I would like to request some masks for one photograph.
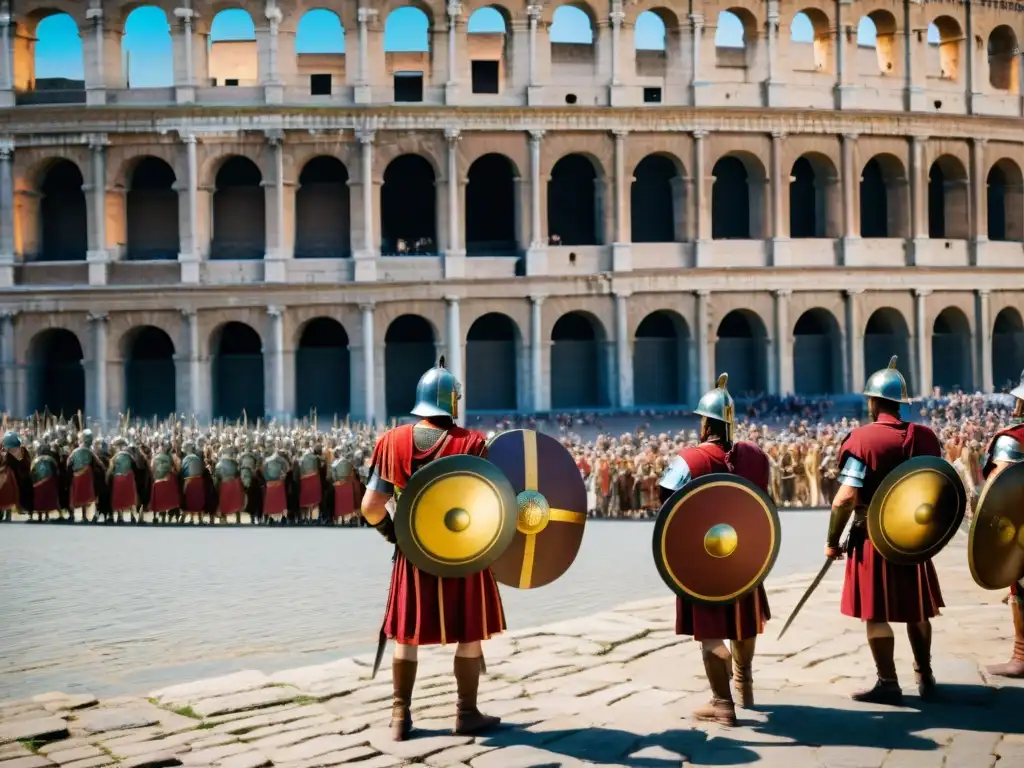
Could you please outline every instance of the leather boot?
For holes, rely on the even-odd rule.
[[[854,693],[851,699],[861,702],[897,706],[902,704],[902,693],[898,680],[894,659],[894,637],[881,637],[879,638],[869,638],[868,643],[875,661],[878,679],[874,687],[868,690]]]
[[[495,726],[502,721],[499,717],[485,715],[480,712],[477,706],[478,687],[483,664],[482,657],[471,658],[454,656],[454,674],[456,679],[458,700],[454,731],[455,735],[471,735]]]
[[[693,711],[693,716],[696,720],[714,722],[728,726],[736,726],[735,708],[730,687],[730,679],[732,675],[732,663],[730,659],[724,659],[710,652],[702,653],[706,673],[712,692],[712,699],[708,704]]]
[[[936,683],[931,664],[931,648],[932,632],[930,622],[907,623],[907,632],[914,659],[914,670],[919,694],[922,700],[931,700],[935,698],[936,690]]]
[[[752,665],[755,649],[756,638],[751,638],[744,640],[736,640],[731,642],[731,649],[733,660],[733,681],[736,693],[742,707],[748,709],[754,706],[752,671]]]
[[[393,704],[391,722],[392,740],[397,741],[405,741],[412,729],[411,702],[417,672],[418,662],[394,658],[392,667],[393,675]]]
[[[1014,630],[1014,639],[1012,655],[1009,661],[1005,663],[988,666],[987,671],[992,675],[1006,677],[1024,677],[1024,604],[1017,595],[1010,597],[1009,603],[1012,611]]]

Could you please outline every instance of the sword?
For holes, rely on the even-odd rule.
[[[784,625],[778,637],[781,639],[803,607],[824,578],[835,560],[834,558],[827,558],[816,577],[809,586],[800,599]],[[848,536],[840,547],[840,551],[847,551]]]

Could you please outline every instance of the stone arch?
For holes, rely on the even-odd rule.
[[[486,4],[472,10],[466,9],[468,17],[466,32],[469,37],[467,44],[472,52],[470,66],[472,93],[495,94],[502,92],[510,71],[508,63],[512,61],[514,48],[513,21],[511,13],[501,5],[493,4]]]
[[[592,158],[579,152],[562,156],[552,167],[547,190],[547,207],[549,238],[554,245],[600,245],[602,241],[602,213],[604,205],[600,169]]]
[[[1010,389],[1019,383],[1020,371],[1024,357],[1024,321],[1020,310],[1008,306],[997,314],[994,322],[991,342],[992,370],[992,380],[997,392],[1010,384]]]
[[[213,198],[213,236],[211,246],[211,259],[248,260],[264,258],[266,247],[265,214],[265,194],[262,185],[262,174],[258,166],[249,157],[234,154],[223,161],[216,174]]]
[[[654,74],[663,75],[666,68],[669,51],[678,46],[679,20],[677,14],[668,8],[658,6],[643,9],[638,12],[633,23],[634,31],[634,49],[636,53],[638,72],[648,76]]]
[[[790,28],[790,34],[795,69],[821,73],[828,73],[832,71],[832,63],[834,59],[830,17],[819,8],[809,7],[795,13]]]
[[[437,249],[437,218],[434,168],[428,160],[417,154],[403,154],[393,159],[385,169],[381,191],[381,225],[382,253],[386,255],[413,255],[434,254]]]
[[[345,29],[341,16],[335,10],[321,7],[312,7],[304,10],[296,25],[295,48],[297,56],[310,55],[345,56]]]
[[[898,357],[899,367],[907,382],[908,391],[913,392],[914,386],[910,372],[910,334],[908,325],[902,313],[891,307],[883,307],[874,311],[867,321],[863,337],[864,351],[864,369],[867,376],[888,366],[890,358],[894,355]]]
[[[39,100],[43,103],[50,101],[84,103],[84,59],[81,32],[77,18],[78,10],[69,5],[66,9],[62,3],[51,2],[42,8],[33,9],[19,18],[11,35],[11,44],[21,47],[12,57],[14,66],[13,86],[16,90],[33,91],[39,94]],[[68,99],[68,90],[75,92],[73,98]],[[52,54],[61,51],[59,59]]]
[[[1019,165],[1012,160],[1004,158],[995,162],[989,170],[986,181],[986,191],[987,227],[988,239],[994,241],[1024,241],[1024,176]]]
[[[518,395],[517,389],[519,360],[521,351],[521,336],[514,320],[506,314],[498,312],[489,312],[477,318],[469,328],[466,341],[466,410],[489,412],[512,412],[517,409]]]
[[[842,337],[838,322],[833,314],[827,310],[820,307],[809,309],[800,315],[793,328],[793,344],[794,394],[801,396],[810,396],[840,393],[844,390],[842,370]]]
[[[475,159],[469,168],[465,196],[465,244],[468,255],[511,256],[517,254],[516,189],[516,179],[518,175],[514,163],[506,155],[498,153],[487,153]]]
[[[408,415],[414,406],[416,387],[421,376],[437,364],[437,339],[432,325],[426,318],[416,314],[404,314],[397,317],[389,324],[385,336],[385,399],[387,415],[391,417],[400,417]]]
[[[838,207],[837,171],[830,158],[820,153],[804,153],[793,163],[789,178],[789,221],[791,238],[837,238],[836,216],[832,215]]]
[[[210,75],[215,86],[257,86],[257,80],[251,78],[240,78],[240,74],[255,74],[259,72],[259,49],[253,15],[246,7],[225,7],[221,6],[211,18],[209,32],[209,42],[208,61]],[[260,11],[256,11],[255,16],[260,17]],[[246,45],[238,45],[238,43],[250,43]]]
[[[326,154],[312,157],[303,167],[299,176],[295,204],[295,258],[337,258],[348,257],[351,252],[350,204],[349,175],[346,166],[337,158]]]
[[[956,81],[960,79],[961,71],[961,53],[964,40],[964,35],[960,22],[951,16],[941,15],[934,19],[929,28],[929,37],[932,37],[931,26],[935,29],[934,36],[937,40],[936,47],[938,48],[939,74],[942,79]]]
[[[125,410],[146,420],[156,416],[162,419],[177,412],[175,349],[172,339],[162,328],[151,325],[133,327],[121,338],[120,353],[124,362]]]
[[[935,239],[966,239],[969,235],[969,197],[967,172],[962,162],[957,158],[950,155],[942,155],[933,162],[929,171],[928,186],[928,221],[929,237]]]
[[[163,159],[151,156],[143,156],[135,162],[128,176],[126,204],[127,256],[129,260],[176,260],[180,250],[179,227],[179,196],[175,186],[176,178],[173,168]]]
[[[682,174],[676,161],[667,155],[660,153],[653,153],[644,157],[634,169],[631,187],[631,231],[632,243],[647,243],[675,242],[682,239],[683,222],[679,220],[683,209],[682,200],[684,194]]]
[[[385,53],[424,53],[430,51],[430,37],[434,27],[429,3],[411,2],[391,8],[381,14],[384,18],[384,30],[383,45]]]
[[[174,81],[173,42],[167,12],[157,4],[141,4],[126,8],[121,44],[125,62],[125,85],[129,88],[173,87]]]
[[[765,170],[759,159],[749,152],[735,152],[722,155],[713,166],[712,207],[712,239],[759,239],[764,233],[764,190]]]
[[[895,75],[897,70],[897,23],[895,17],[888,11],[879,9],[871,12],[860,19],[857,32],[857,47],[875,48],[878,71],[884,75]]]
[[[686,403],[688,394],[691,349],[692,345],[689,329],[685,319],[676,312],[665,310],[657,310],[645,316],[637,327],[633,342],[633,381],[634,401],[637,406],[674,406]]]
[[[931,346],[932,384],[946,392],[957,390],[972,392],[974,388],[972,365],[972,337],[970,321],[958,307],[946,307],[936,317],[933,324]]]
[[[47,411],[54,415],[70,418],[80,411],[84,411],[86,403],[86,390],[83,348],[76,334],[65,328],[51,328],[39,332],[30,341],[28,349],[28,365],[29,411],[40,413]]]
[[[248,324],[231,320],[213,331],[210,344],[213,351],[211,365],[213,387],[212,412],[214,419],[237,420],[245,416],[249,418],[262,418],[265,413],[265,387],[263,347],[259,334]]]
[[[87,206],[83,188],[84,180],[78,165],[71,161],[63,158],[50,163],[43,173],[39,190],[41,195],[39,213],[40,250],[37,257],[39,261],[85,261],[89,246]]]
[[[902,162],[892,154],[883,153],[870,158],[865,164],[861,172],[859,190],[860,232],[862,238],[891,238],[904,236],[907,223],[905,215],[905,189],[906,173]]]
[[[549,30],[549,35],[552,45],[575,46],[587,45],[591,46],[595,45],[597,24],[596,15],[593,9],[586,2],[567,2],[559,5],[552,11],[552,19]],[[552,52],[552,64],[560,63],[553,47]]]
[[[768,392],[768,334],[762,319],[755,312],[744,309],[731,310],[724,316],[718,326],[715,347],[715,371],[719,373],[729,373],[729,388],[734,397],[758,395]]]
[[[554,324],[551,334],[550,394],[552,410],[597,408],[608,404],[608,379],[606,365],[605,331],[598,319],[587,311],[571,311],[562,315]]]
[[[1020,94],[1020,75],[1018,60],[1020,53],[1016,34],[1009,25],[999,25],[992,30],[987,40],[987,49],[989,72],[988,78],[990,87],[1013,94]]]
[[[300,332],[296,350],[295,385],[296,416],[305,417],[315,411],[319,417],[343,416],[349,413],[351,404],[350,341],[346,331],[342,324],[333,318],[320,316],[312,318],[304,324]]]
[[[752,53],[756,50],[758,39],[758,20],[754,12],[742,6],[732,6],[719,12],[717,16],[715,42],[717,65],[746,66],[751,62]]]

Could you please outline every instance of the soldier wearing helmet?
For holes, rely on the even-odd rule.
[[[1022,371],[1020,382],[1010,393],[1015,399],[1015,405],[1010,426],[995,434],[988,445],[983,474],[987,484],[1012,464],[1024,462],[1024,371]],[[988,666],[987,671],[992,675],[1008,677],[1024,677],[1024,596],[1022,592],[1024,584],[1018,583],[1011,587],[1009,602],[1012,612],[1014,631],[1014,643],[1011,658],[1007,663]]]
[[[944,605],[935,568],[930,559],[915,565],[899,565],[886,560],[876,551],[867,534],[866,511],[885,476],[905,461],[916,456],[941,456],[941,443],[930,427],[906,423],[900,417],[900,405],[910,403],[905,379],[896,367],[897,357],[892,357],[889,366],[870,375],[863,393],[868,399],[869,423],[852,430],[841,445],[838,463],[840,487],[832,503],[832,513],[825,550],[827,558],[841,559],[840,539],[850,517],[854,516],[846,551],[848,555],[840,612],[866,622],[867,640],[876,666],[877,682],[873,688],[853,694],[854,700],[879,704],[898,705],[903,701],[894,659],[894,636],[891,623],[905,623],[913,655],[918,689],[923,699],[932,697],[936,686],[931,666],[931,620]]]
[[[752,665],[757,635],[762,632],[770,613],[766,592],[762,584],[755,591],[731,604],[705,605],[676,598],[676,634],[691,636],[701,644],[705,669],[712,693],[711,703],[693,712],[696,719],[732,726],[736,724],[735,705],[730,685],[732,677],[743,707],[753,707]],[[718,377],[716,387],[702,396],[693,413],[702,417],[698,445],[683,447],[659,480],[662,503],[693,479],[712,473],[733,473],[751,481],[767,493],[770,475],[769,457],[756,445],[747,441],[733,442],[735,411],[734,402],[727,389],[728,375],[724,373]],[[730,641],[731,649],[724,643]]]
[[[392,738],[399,742],[407,738],[412,727],[411,700],[417,672],[417,646],[457,642],[454,666],[458,699],[455,726],[456,734],[473,734],[498,724],[499,718],[483,715],[477,707],[477,690],[483,665],[481,642],[505,628],[503,608],[496,582],[489,569],[463,578],[441,579],[419,570],[408,562],[400,550],[395,553],[389,600],[380,636],[397,641],[393,664]],[[387,431],[378,441],[371,459],[370,479],[360,507],[363,517],[391,543],[396,544],[394,524],[387,507],[398,496],[416,470],[435,459],[460,454],[487,456],[484,435],[456,426],[461,387],[454,375],[445,368],[443,356],[437,366],[427,371],[419,380],[412,414],[421,418],[415,425],[403,425]]]

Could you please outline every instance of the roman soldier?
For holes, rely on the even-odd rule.
[[[60,515],[60,511],[63,507],[61,500],[60,473],[59,457],[55,448],[44,440],[37,452],[30,469],[33,486],[33,512],[38,515],[39,521],[48,520],[52,514]]]
[[[216,521],[223,523],[228,515],[236,515],[236,520],[246,506],[246,493],[240,474],[239,464],[235,457],[236,452],[234,446],[228,445],[222,449],[221,454],[214,468],[213,476],[217,502],[216,509]]]
[[[127,520],[142,523],[141,511],[136,521],[135,510],[139,505],[138,490],[136,474],[136,458],[129,449],[127,439],[118,436],[111,443],[114,453],[107,471],[107,483],[111,490],[111,509],[117,521]]]
[[[324,470],[320,456],[315,453],[313,449],[312,441],[308,441],[306,448],[295,467],[295,471],[298,476],[297,483],[299,490],[298,509],[303,519],[310,521],[320,519],[319,509],[323,500]]]
[[[155,518],[159,516],[166,522],[170,516],[177,517],[182,504],[178,475],[180,470],[178,462],[172,451],[171,441],[165,438],[161,443],[151,462],[152,481],[149,508]]]
[[[289,509],[288,504],[287,481],[290,468],[284,449],[280,448],[268,457],[263,468],[263,476],[265,480],[265,484],[262,511],[264,518],[273,523],[279,523],[288,516]]]
[[[13,513],[25,510],[32,511],[32,486],[30,472],[31,459],[16,431],[9,431],[4,434],[2,441],[2,455],[0,455],[0,521],[9,521],[13,519]]]
[[[213,491],[213,482],[209,470],[201,457],[196,443],[187,439],[182,446],[183,457],[181,463],[181,474],[182,478],[181,495],[182,504],[181,509],[185,522],[204,523],[206,514],[212,506],[210,500],[215,497]]]
[[[1010,465],[1024,461],[1024,372],[1022,372],[1019,385],[1010,392],[1015,401],[1011,424],[994,435],[989,444],[983,472],[986,484],[990,482]],[[1018,583],[1011,587],[1008,601],[1012,612],[1014,631],[1014,642],[1011,658],[1007,663],[988,666],[987,671],[993,675],[1007,677],[1024,677],[1024,593],[1024,584]]]
[[[838,462],[840,487],[834,499],[825,549],[827,558],[841,559],[840,539],[850,517],[854,516],[846,548],[847,560],[840,612],[866,622],[867,640],[878,672],[875,687],[852,695],[856,701],[899,706],[903,699],[895,665],[893,623],[905,623],[914,659],[915,676],[922,699],[933,697],[936,683],[931,668],[931,618],[938,615],[944,605],[936,572],[930,559],[914,565],[895,564],[881,557],[867,534],[866,511],[885,476],[908,459],[919,456],[942,457],[941,441],[927,426],[902,421],[899,406],[910,403],[905,379],[896,368],[897,357],[892,358],[888,367],[869,376],[864,390],[870,423],[853,429],[842,443]]]
[[[760,584],[756,590],[733,603],[716,605],[699,604],[676,597],[676,634],[691,636],[700,643],[705,670],[712,692],[710,704],[693,711],[696,720],[716,722],[730,727],[736,724],[735,705],[730,685],[731,677],[743,707],[750,708],[754,705],[752,671],[756,640],[771,616],[764,586]],[[693,414],[702,416],[698,445],[682,448],[662,476],[659,483],[662,502],[666,501],[678,490],[694,479],[711,473],[732,473],[751,481],[766,493],[769,489],[770,469],[768,457],[757,445],[746,441],[732,442],[735,412],[734,402],[727,389],[727,373],[718,378],[717,387],[702,395]],[[724,644],[729,639],[731,648]]]
[[[79,446],[71,452],[67,462],[67,467],[71,474],[69,506],[70,520],[75,523],[78,510],[81,510],[81,521],[87,521],[89,506],[96,506],[104,489],[105,466],[93,448],[93,433],[87,429],[79,433]]]
[[[361,488],[357,473],[352,462],[348,457],[344,449],[339,444],[334,451],[335,460],[331,463],[331,469],[333,504],[333,524],[349,525],[359,508],[361,497]]]
[[[389,597],[381,634],[397,642],[392,669],[393,685],[392,736],[397,742],[407,738],[412,728],[411,700],[417,672],[418,646],[457,643],[454,664],[458,703],[454,731],[461,735],[476,733],[498,724],[499,718],[482,714],[477,707],[477,694],[483,663],[481,642],[505,629],[505,619],[497,583],[489,569],[463,578],[438,578],[414,567],[398,549],[395,554]],[[412,414],[420,418],[419,423],[392,428],[379,438],[371,459],[371,475],[361,506],[362,516],[392,544],[396,544],[395,526],[386,506],[401,493],[415,471],[435,459],[461,454],[486,456],[486,444],[483,434],[456,426],[461,385],[445,367],[443,356],[437,367],[430,369],[419,380]]]

